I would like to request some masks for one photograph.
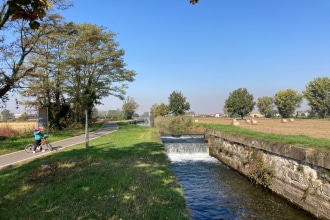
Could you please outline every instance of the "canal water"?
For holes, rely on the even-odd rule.
[[[315,218],[299,208],[293,206],[286,200],[277,196],[260,186],[253,185],[248,179],[209,155],[207,145],[200,137],[186,136],[177,137],[163,136],[161,138],[164,144],[174,172],[183,189],[189,211],[193,220],[207,220],[218,219],[229,220],[254,219],[277,220],[281,219],[296,220],[300,220],[315,219]]]

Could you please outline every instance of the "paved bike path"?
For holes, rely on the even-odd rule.
[[[30,153],[26,153],[24,149],[23,150],[0,156],[0,169],[4,168],[11,165],[27,160],[31,160],[31,159],[39,157],[45,154],[49,153],[49,151],[42,152],[38,152],[34,154]],[[82,135],[63,140],[55,142],[51,142],[52,148],[53,146],[53,151],[59,150],[68,147],[85,142],[85,134]],[[102,127],[96,131],[92,132],[89,133],[89,140],[91,140],[102,136],[112,132],[118,129],[117,123],[115,122],[106,122]]]

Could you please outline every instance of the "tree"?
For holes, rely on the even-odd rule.
[[[122,107],[122,108],[124,115],[125,119],[132,119],[133,116],[135,112],[138,108],[139,106],[135,101],[133,97],[129,97],[129,95],[124,102],[124,103]]]
[[[62,9],[69,7],[73,4],[66,0],[2,0],[3,2],[1,7],[0,16],[0,31],[4,27],[5,23],[9,20],[13,21],[20,20],[29,21],[29,25],[31,29],[37,29],[40,27],[40,23],[46,15],[46,12],[55,5]]]
[[[181,92],[173,91],[170,95],[168,99],[169,99],[169,103],[168,107],[169,113],[171,113],[175,115],[173,116],[184,115],[186,111],[190,110],[190,105],[186,100],[186,99]]]
[[[38,64],[34,71],[36,74],[28,78],[26,84],[29,89],[24,91],[26,97],[30,97],[30,102],[34,102],[36,106],[41,106],[53,109],[50,115],[54,120],[54,125],[58,128],[62,127],[63,123],[57,126],[57,122],[69,119],[71,124],[74,123],[84,122],[85,114],[86,109],[90,119],[95,105],[101,104],[100,100],[111,95],[124,100],[125,90],[127,86],[124,81],[133,82],[136,72],[124,68],[126,65],[122,58],[125,52],[121,49],[117,49],[118,43],[113,40],[115,34],[106,30],[104,27],[100,27],[92,24],[86,24],[80,25],[72,23],[61,24],[58,32],[39,42],[38,47],[37,54],[29,58],[30,62]]]
[[[245,88],[240,88],[230,93],[228,99],[225,100],[224,110],[225,109],[232,117],[234,114],[238,114],[243,120],[243,117],[252,111],[256,103],[252,100],[254,99],[252,94],[249,94],[248,90]]]
[[[70,105],[65,97],[65,75],[66,77],[64,62],[66,59],[65,52],[69,36],[70,26],[69,28],[63,24],[63,19],[60,15],[56,14],[47,16],[46,18],[51,21],[44,28],[45,22],[42,25],[36,32],[43,30],[47,33],[34,45],[33,53],[30,53],[27,57],[27,61],[35,67],[32,73],[26,76],[23,82],[23,90],[20,90],[20,94],[24,99],[19,103],[26,106],[30,106],[34,108],[48,108],[49,124],[51,128],[61,129],[72,123],[69,116],[70,110]],[[29,41],[29,37],[25,40]]]
[[[94,104],[100,104],[101,99],[110,95],[117,97],[123,100],[128,86],[124,82],[130,82],[134,81],[135,71],[125,69],[126,64],[124,62],[122,58],[124,55],[124,50],[117,48],[119,44],[113,39],[116,34],[107,30],[103,27],[91,24],[83,24],[81,25],[72,25],[78,36],[73,36],[71,41],[68,45],[66,53],[66,80],[67,84],[66,91],[71,98],[71,102],[73,105],[77,121],[81,119],[84,110],[87,110],[89,117]]]
[[[274,98],[275,102],[274,102],[277,107],[278,110],[280,115],[284,118],[288,118],[292,117],[295,112],[295,109],[299,107],[302,102],[303,97],[302,94],[301,94],[296,91],[292,89],[287,89],[285,90],[281,90],[276,93]]]
[[[159,104],[154,104],[151,109],[150,111],[152,116],[154,117],[161,116],[165,116],[169,114],[168,107],[168,106],[163,103]]]
[[[0,89],[0,97],[3,103],[4,103],[9,99],[7,95],[9,91],[15,91],[21,88],[23,83],[26,78],[34,74],[36,69],[36,63],[30,62],[31,63],[26,62],[27,57],[32,54],[36,53],[36,48],[37,44],[51,32],[49,26],[55,25],[57,18],[53,17],[47,17],[44,22],[44,25],[36,31],[32,31],[26,27],[26,22],[16,22],[11,25],[13,31],[8,39],[3,41],[5,42],[0,46],[0,56],[1,60],[0,65],[0,82],[1,80]]]
[[[320,78],[316,78],[312,81],[307,84],[305,90],[302,92],[312,110],[313,110],[317,113],[319,117],[325,118],[329,115],[330,111],[330,78],[326,77],[318,77]]]
[[[149,117],[149,112],[145,112],[141,115],[140,116],[140,117],[147,118]]]
[[[9,110],[5,109],[1,112],[1,117],[3,121],[6,121],[10,118],[11,114]]]
[[[269,97],[266,96],[259,98],[258,97],[257,106],[260,113],[265,115],[265,117],[269,118],[273,116],[274,114],[274,110],[275,104],[274,106],[274,101],[273,97]]]
[[[169,113],[168,106],[163,103],[159,104],[155,103],[157,104],[152,105],[151,109],[150,110],[150,120],[151,126],[154,126],[154,119],[159,116],[163,117],[164,116],[168,115]]]
[[[16,92],[18,88],[20,88],[19,84],[28,76],[34,72],[36,66],[32,64],[28,64],[25,62],[28,55],[34,52],[34,48],[36,44],[45,34],[45,27],[48,26],[50,21],[44,12],[50,5],[54,6],[58,9],[64,9],[72,5],[66,0],[52,0],[48,1],[44,0],[3,0],[0,11],[0,29],[6,30],[0,38],[0,56],[1,60],[0,65],[0,99],[4,105],[9,99],[8,92]],[[33,29],[34,28],[39,30],[35,32],[31,31],[31,24]],[[43,19],[42,25],[39,24],[38,19]],[[28,20],[30,23],[30,28],[28,25]]]

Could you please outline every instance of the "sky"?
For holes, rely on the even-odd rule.
[[[173,91],[181,92],[190,104],[190,110],[198,114],[211,114],[223,112],[223,106],[230,93],[239,88],[245,88],[254,96],[255,102],[259,98],[265,96],[274,96],[279,90],[291,88],[299,92],[303,91],[308,83],[318,77],[329,77],[330,71],[330,0],[200,0],[198,4],[193,5],[189,4],[189,0],[143,0],[139,1],[129,0],[73,0],[74,6],[68,10],[60,12],[67,22],[72,21],[76,23],[89,23],[104,27],[117,34],[115,41],[119,43],[119,49],[125,49],[124,61],[127,65],[125,69],[134,70],[137,74],[134,82],[129,83],[126,95],[132,97],[139,105],[137,113],[149,112],[153,104],[168,103],[168,98]],[[112,110],[121,109],[124,102],[115,97],[109,97],[102,100],[103,105],[97,106],[97,110]],[[309,110],[305,100],[300,110]]]

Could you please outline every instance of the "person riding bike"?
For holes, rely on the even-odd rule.
[[[36,128],[35,129],[33,133],[34,135],[34,148],[33,153],[35,153],[38,146],[40,146],[40,151],[44,151],[41,146],[41,140],[43,137],[47,137],[49,135],[45,134],[42,133],[40,128],[38,127]]]

